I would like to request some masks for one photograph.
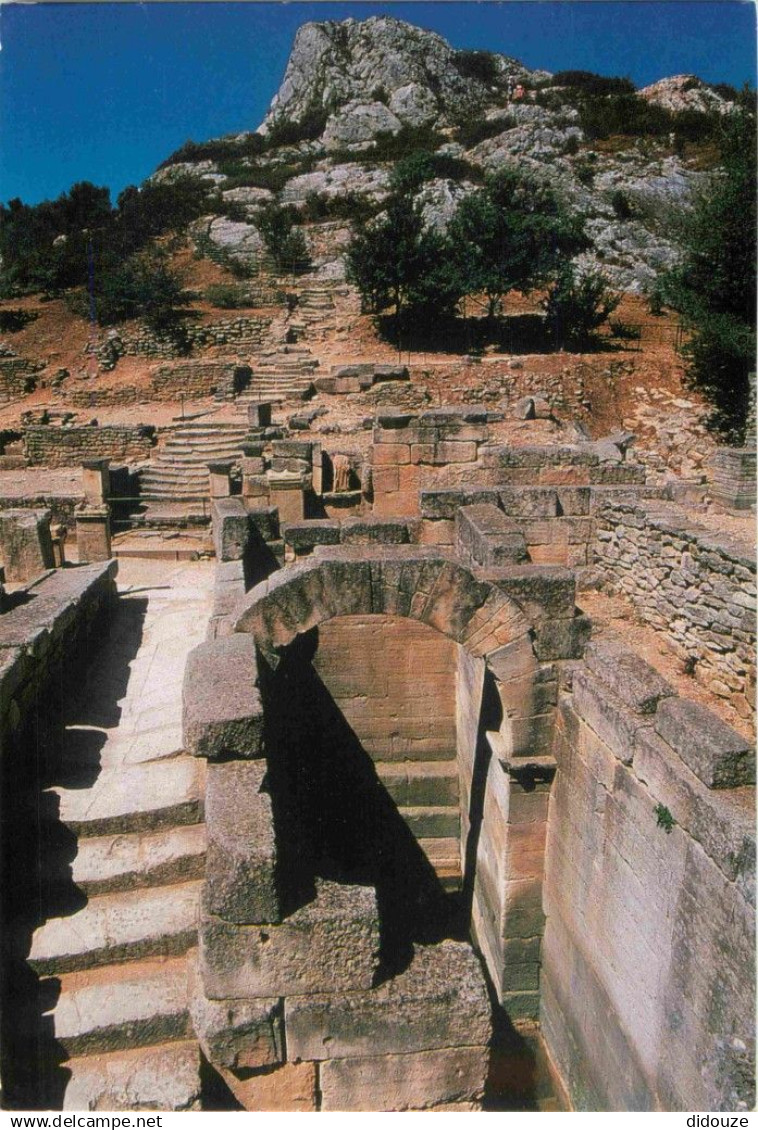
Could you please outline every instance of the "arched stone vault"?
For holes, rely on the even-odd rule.
[[[509,691],[508,684],[519,684],[518,695],[529,694],[525,682],[537,669],[531,642],[531,624],[517,603],[493,584],[450,556],[411,545],[349,550],[341,546],[336,552],[320,554],[276,573],[250,591],[235,624],[235,631],[252,633],[260,651],[269,664],[276,667],[279,652],[300,635],[335,617],[374,614],[405,616],[432,627],[464,647],[471,655],[485,660],[497,680],[506,717],[518,709],[515,688]]]
[[[515,600],[481,573],[436,548],[409,546],[330,547],[269,577],[247,594],[234,626],[235,633],[250,633],[266,663],[276,668],[283,650],[298,636],[335,617],[376,614],[409,617],[431,627],[461,645],[470,658],[490,670],[504,710],[500,733],[490,735],[491,755],[487,769],[482,821],[475,853],[472,923],[500,999],[513,1006],[513,1015],[536,1015],[538,996],[539,938],[543,923],[541,903],[542,861],[551,770],[545,739],[552,724],[552,705],[545,705],[545,665],[538,663],[533,646],[534,631],[529,618]],[[507,965],[515,959],[522,982]]]

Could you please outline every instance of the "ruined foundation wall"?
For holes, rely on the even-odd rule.
[[[79,466],[85,459],[108,458],[116,462],[130,462],[148,459],[155,444],[154,429],[146,425],[123,426],[104,426],[62,427],[38,425],[26,428],[24,434],[24,452],[29,463],[53,468]]]
[[[596,515],[596,532],[593,548],[594,564],[608,588],[628,595],[641,617],[655,628],[666,633],[679,655],[693,664],[695,677],[716,695],[728,700],[743,717],[753,715],[755,703],[755,653],[756,567],[753,555],[698,525],[672,506],[658,512],[654,507],[626,502],[607,505]]]
[[[755,773],[733,771],[750,759],[745,742],[706,710],[680,699],[640,660],[632,681],[615,679],[620,667],[612,652],[591,656],[590,666],[575,673],[572,693],[561,696],[555,750],[558,767],[550,803],[545,878],[546,923],[541,981],[541,1018],[546,1041],[577,1110],[735,1110],[752,1108],[754,1033],[753,993],[754,961],[754,789],[745,786],[710,788],[701,777],[714,782],[723,768],[737,782]]]
[[[374,759],[379,776],[417,839],[443,879],[452,880],[457,872],[460,830],[456,752],[455,695],[456,645],[425,626],[409,620],[388,616],[357,616],[328,621],[319,627],[319,648],[313,664],[367,753]]]

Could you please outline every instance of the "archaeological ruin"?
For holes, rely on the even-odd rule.
[[[0,1071],[5,1109],[40,1111],[686,1111],[749,1112],[755,1103],[755,380],[745,429],[717,444],[704,395],[687,382],[682,350],[692,331],[671,307],[651,312],[650,287],[677,255],[654,207],[702,188],[712,133],[669,148],[674,131],[599,144],[570,85],[504,56],[455,50],[438,36],[382,16],[300,28],[284,81],[259,131],[178,149],[145,185],[204,185],[203,208],[163,242],[186,280],[183,313],[166,327],[145,314],[100,324],[76,312],[87,292],[0,297],[0,804],[3,942],[0,952]],[[550,339],[543,284],[513,288],[503,313],[483,290],[469,294],[433,328],[370,307],[346,264],[352,237],[387,207],[400,169],[421,175],[411,215],[444,232],[461,200],[505,166],[545,160],[572,203],[594,216],[583,262],[609,269],[621,316],[578,344]],[[732,113],[729,92],[681,75],[623,96],[676,117]],[[306,247],[303,261],[279,259],[260,233],[279,207]]]

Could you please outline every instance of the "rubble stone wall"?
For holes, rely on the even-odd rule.
[[[672,505],[661,509],[643,503],[615,502],[598,511],[593,549],[594,564],[607,588],[628,595],[641,618],[664,633],[683,660],[691,662],[695,677],[715,694],[731,702],[743,717],[754,713],[755,677],[756,567],[753,555],[697,524]]]
[[[113,370],[121,356],[143,356],[168,360],[182,358],[195,347],[205,348],[214,347],[232,352],[239,348],[258,349],[262,345],[264,334],[269,324],[269,319],[253,316],[239,316],[214,322],[196,325],[189,323],[182,326],[180,334],[174,336],[155,334],[146,326],[142,326],[136,332],[112,332],[95,347],[94,353],[103,370]]]
[[[577,1110],[749,1110],[753,1105],[755,1016],[752,991],[755,947],[754,873],[754,755],[748,743],[703,707],[677,698],[670,686],[620,644],[612,647],[589,645],[586,667],[575,672],[572,692],[560,696],[555,747],[557,771],[550,802],[545,870],[546,923],[542,954],[541,1017],[544,1036]]]
[[[148,459],[155,444],[154,428],[146,425],[121,425],[66,427],[36,425],[27,427],[24,431],[24,453],[29,463],[53,468],[79,466],[84,460],[96,458],[109,458],[115,462],[133,462]]]

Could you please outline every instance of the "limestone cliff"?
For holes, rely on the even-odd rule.
[[[392,168],[398,159],[420,149],[450,159],[444,172],[418,189],[427,224],[444,228],[459,200],[490,174],[511,165],[547,177],[572,207],[584,213],[593,245],[583,262],[601,267],[615,285],[638,292],[652,288],[659,272],[675,263],[677,253],[670,237],[673,219],[703,180],[706,146],[698,147],[698,125],[730,110],[732,103],[718,90],[689,75],[663,79],[635,93],[629,83],[623,107],[602,89],[576,88],[566,77],[528,68],[515,59],[485,51],[456,50],[439,35],[385,16],[304,24],[297,33],[283,80],[258,131],[182,148],[154,174],[160,179],[188,175],[202,178],[214,194],[214,211],[199,227],[202,237],[224,255],[250,260],[258,255],[261,243],[255,224],[261,206],[275,199],[299,209],[309,224],[339,221],[342,234],[326,241],[333,250],[322,254],[313,239],[314,263],[326,275],[337,277],[345,270],[341,257],[357,207],[377,213],[388,193]]]

